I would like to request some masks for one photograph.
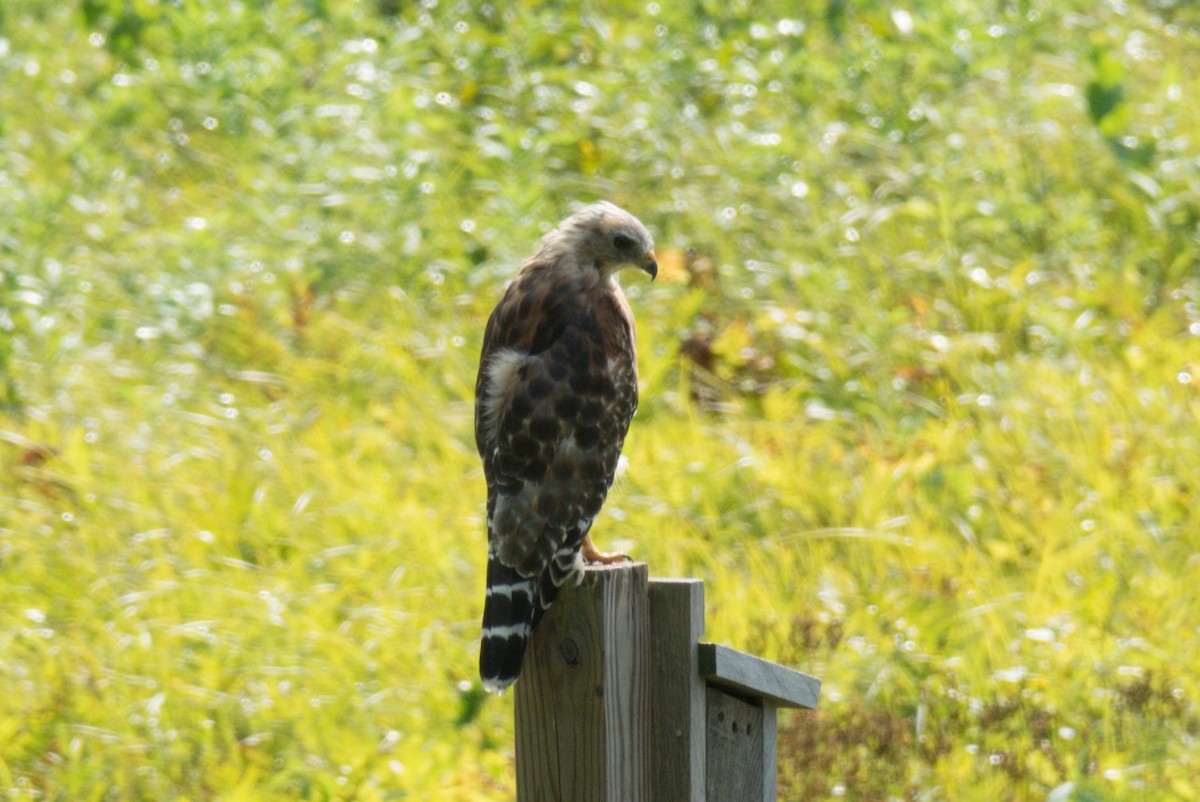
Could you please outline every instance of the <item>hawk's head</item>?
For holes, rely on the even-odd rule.
[[[648,273],[652,279],[656,277],[658,267],[654,251],[653,239],[643,224],[630,213],[607,201],[603,201],[584,207],[563,222],[556,231],[547,236],[547,243],[563,244],[574,252],[581,263],[591,263],[605,277],[625,267],[636,267]]]

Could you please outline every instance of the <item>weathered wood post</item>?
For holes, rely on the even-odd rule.
[[[648,645],[648,567],[643,564],[589,567],[579,588],[565,588],[533,634],[515,693],[517,789],[519,802],[649,802],[650,656]]]
[[[649,579],[646,564],[588,568],[579,588],[566,588],[533,634],[515,695],[518,800],[576,802],[776,802],[776,713],[778,706],[816,708],[821,681],[785,667],[719,644],[699,642],[704,633],[703,582],[693,579]]]
[[[705,802],[706,747],[704,733],[696,724],[704,721],[707,701],[705,684],[699,672],[697,644],[704,634],[704,604],[703,581],[695,579],[655,579],[650,584],[652,695],[652,797],[654,801]]]

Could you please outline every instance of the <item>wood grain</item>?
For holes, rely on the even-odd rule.
[[[762,708],[710,686],[707,691],[706,737],[707,743],[707,798],[709,802],[763,802],[765,790],[770,789],[770,799],[774,800],[775,767],[772,762],[769,778],[764,777],[764,717]]]
[[[704,604],[703,581],[695,579],[655,579],[650,580],[650,642],[652,681],[651,779],[652,799],[656,802],[705,802],[705,748],[704,727],[706,700],[705,683],[699,675],[697,645],[704,632]]]
[[[532,635],[521,677],[515,686],[516,750],[518,798],[521,802],[649,802],[650,688],[648,570],[645,564],[588,567],[579,588],[565,588]]]
[[[786,667],[720,644],[701,643],[698,650],[700,672],[709,682],[741,693],[745,696],[766,698],[778,706],[816,709],[821,683],[818,679]]]

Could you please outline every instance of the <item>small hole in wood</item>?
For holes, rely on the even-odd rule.
[[[745,731],[747,735],[750,735],[752,731],[753,726],[750,722],[746,726]]]
[[[736,734],[738,731],[739,726],[737,722],[736,721],[732,723],[732,732]]]
[[[718,719],[720,723],[724,723],[725,719],[725,715],[724,711],[719,711],[718,715]]]

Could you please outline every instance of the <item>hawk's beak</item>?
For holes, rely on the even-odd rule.
[[[652,281],[656,278],[658,271],[658,266],[655,253],[651,250],[646,253],[641,268],[651,276]]]

